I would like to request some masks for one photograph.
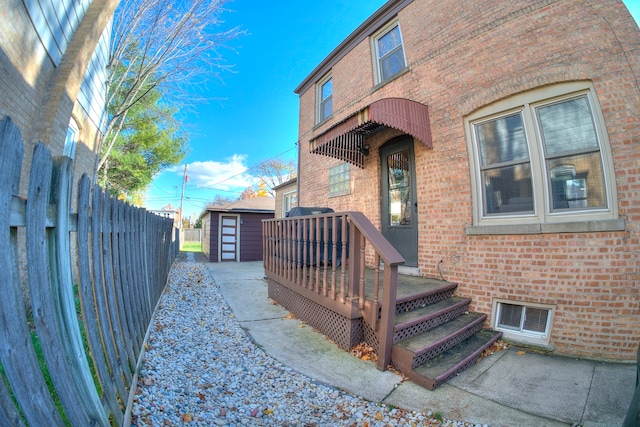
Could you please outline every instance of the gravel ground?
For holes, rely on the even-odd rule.
[[[355,395],[318,383],[278,362],[254,344],[241,327],[210,276],[205,265],[195,262],[193,254],[180,254],[170,273],[169,283],[162,296],[154,316],[132,410],[132,426],[138,426],[350,426],[478,426],[471,423],[444,419],[437,413],[422,414],[367,401]]]

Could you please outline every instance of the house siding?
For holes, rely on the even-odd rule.
[[[202,249],[207,258],[211,262],[218,262],[218,243],[219,221],[219,212],[208,212],[202,222],[203,232],[203,245]]]
[[[334,116],[318,127],[315,122],[315,90],[313,84],[300,93],[299,206],[328,206],[337,211],[360,210],[380,228],[380,159],[377,151],[386,141],[402,133],[389,127],[366,140],[371,149],[363,169],[351,167],[351,194],[329,198],[328,171],[341,161],[309,153],[308,141],[356,111],[381,98],[399,97],[421,102],[429,107],[433,149],[414,143],[419,227],[418,266],[422,275],[459,283],[458,295],[473,297],[472,310],[490,314],[495,298],[551,306],[555,309],[549,347],[558,353],[611,360],[634,360],[640,336],[640,151],[640,88],[636,76],[640,76],[640,31],[620,0],[578,1],[537,1],[483,2],[448,0],[437,2],[414,0],[398,13],[408,68],[400,77],[374,88],[369,38],[359,43],[332,67]],[[473,223],[470,157],[465,132],[464,117],[485,106],[524,91],[569,81],[590,81],[604,117],[614,165],[619,216],[627,226],[620,231],[507,235],[468,235],[465,230]]]
[[[274,218],[273,214],[267,215],[246,213],[241,215],[242,224],[240,226],[240,261],[261,261],[263,257],[262,223],[262,219]]]
[[[61,6],[60,2],[29,0],[5,0],[0,11],[0,114],[0,118],[9,117],[18,127],[25,144],[19,192],[19,196],[26,196],[32,154],[36,143],[44,143],[55,157],[63,154],[66,135],[71,116],[75,119],[79,127],[77,144],[73,167],[73,179],[76,184],[84,172],[92,177],[97,155],[97,143],[100,132],[98,126],[78,100],[78,95],[92,56],[119,0],[81,0],[67,1]],[[26,257],[24,246],[18,248],[21,283],[26,287]],[[77,185],[72,185],[71,205],[74,210],[77,203]],[[91,105],[103,103],[104,99],[90,98]],[[24,241],[24,230],[20,229],[18,239]],[[97,107],[104,110],[104,103]]]

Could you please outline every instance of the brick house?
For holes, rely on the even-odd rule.
[[[295,90],[300,100],[298,206],[328,206],[337,211],[361,211],[405,259],[405,272],[458,283],[457,295],[472,298],[471,309],[489,315],[484,325],[503,332],[507,338],[568,355],[611,360],[634,360],[640,335],[640,31],[621,0],[458,1],[390,0],[331,52]]]
[[[35,145],[41,141],[56,156],[65,155],[73,159],[74,192],[71,196],[71,205],[76,206],[77,182],[85,172],[92,178],[98,152],[98,141],[101,134],[101,122],[106,111],[106,62],[108,58],[109,24],[119,0],[77,0],[65,2],[54,2],[42,0],[8,0],[3,5],[0,18],[0,119],[7,117],[18,127],[25,144],[20,187],[18,196],[26,196],[32,156]],[[19,252],[21,282],[26,286],[25,250],[21,245]]]
[[[0,118],[7,116],[17,125],[25,142],[25,160],[22,170],[23,177],[29,176],[30,156],[36,143],[41,142],[49,148],[54,156],[65,155],[74,158],[74,174],[76,181],[85,171],[92,177],[97,153],[97,140],[106,106],[106,61],[108,57],[109,24],[119,0],[76,0],[62,3],[40,0],[9,0],[0,13],[0,64],[3,70],[0,80]],[[24,195],[27,180],[23,178],[20,192]]]
[[[275,217],[280,218],[285,217],[291,208],[297,206],[297,177],[294,177],[273,188],[275,195]]]

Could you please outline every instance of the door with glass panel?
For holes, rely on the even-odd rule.
[[[416,185],[415,180],[415,165],[413,147],[413,138],[405,136],[394,139],[380,148],[381,168],[381,176],[382,204],[381,208],[382,220],[382,233],[404,258],[407,266],[417,266],[417,255],[418,242]]]
[[[238,216],[231,216],[221,215],[220,222],[220,261],[237,261],[238,259],[237,253],[238,253]]]

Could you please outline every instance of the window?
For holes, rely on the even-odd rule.
[[[317,122],[320,123],[324,121],[332,115],[332,78],[330,75],[319,82],[317,90],[317,98],[318,102],[317,109]]]
[[[494,302],[494,320],[493,325],[494,329],[502,331],[505,337],[540,344],[548,343],[550,334],[553,309],[552,307],[535,304],[524,304],[512,301],[502,300],[498,300]]]
[[[400,28],[398,22],[393,22],[386,26],[372,38],[372,51],[374,58],[374,73],[375,85],[387,81],[405,69],[406,65],[403,45]]]
[[[68,157],[74,160],[76,148],[77,142],[77,137],[79,129],[75,120],[71,117],[68,127],[63,151],[63,155]]]
[[[350,194],[350,164],[346,162],[331,168],[329,172],[329,196],[337,196]]]
[[[285,216],[289,212],[291,208],[295,206],[297,202],[297,191],[293,191],[288,193],[283,194],[283,216]]]
[[[471,138],[471,150],[476,170],[472,175],[474,189],[474,225],[498,225],[524,223],[543,223],[614,219],[617,215],[614,190],[609,186],[614,183],[611,156],[601,114],[598,109],[591,86],[585,83],[572,83],[525,93],[484,109],[467,121]]]

